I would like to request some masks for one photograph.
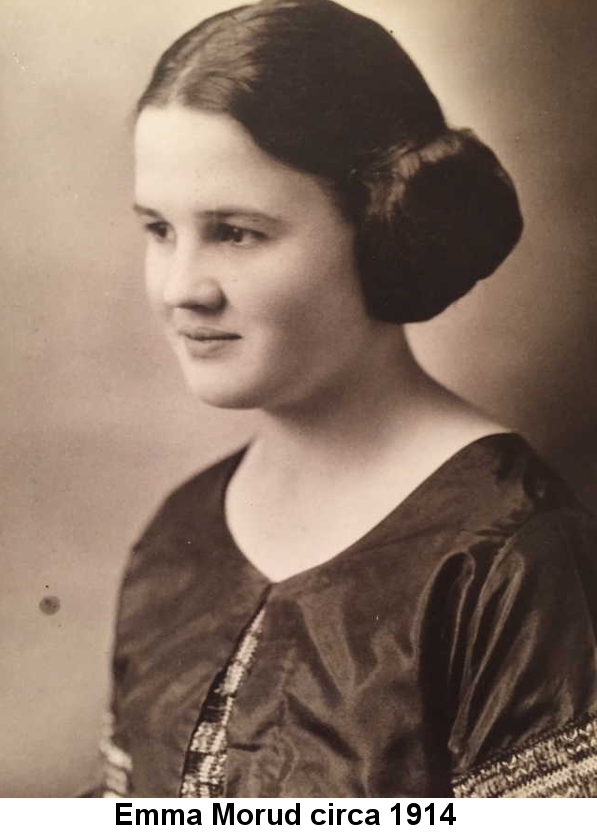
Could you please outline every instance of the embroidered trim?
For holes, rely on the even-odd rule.
[[[197,726],[193,734],[187,753],[179,795],[184,798],[215,798],[223,796],[225,779],[225,767],[227,755],[227,728],[238,691],[251,665],[261,634],[265,608],[262,607],[247,628],[234,654],[224,670],[217,675],[203,705]]]
[[[113,714],[109,712],[105,715],[102,736],[99,747],[104,761],[104,782],[102,794],[102,798],[115,798],[126,797],[130,795],[132,771],[132,758],[115,743],[113,737],[115,722]]]
[[[515,798],[582,797],[597,797],[597,716],[585,716],[577,722],[570,722],[558,731],[543,736],[509,756],[491,762],[478,768],[453,783],[455,797]]]

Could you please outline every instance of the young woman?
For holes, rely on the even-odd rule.
[[[439,386],[415,363],[400,325],[433,317],[497,268],[519,239],[522,223],[514,187],[493,153],[469,131],[451,129],[416,66],[382,27],[327,0],[265,0],[217,15],[181,37],[164,53],[139,103],[136,130],[136,210],[148,234],[146,270],[148,295],[194,393],[215,407],[259,410],[260,426],[248,447],[190,480],[168,498],[137,544],[123,585],[115,650],[112,722],[103,746],[107,761],[106,795],[290,797],[593,795],[597,790],[594,527],[591,520],[521,439]]]

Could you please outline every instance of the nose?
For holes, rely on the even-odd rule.
[[[221,284],[217,278],[214,266],[208,254],[203,251],[200,245],[181,247],[172,257],[163,288],[163,300],[166,305],[172,308],[180,307],[189,309],[198,308],[215,312],[225,306],[226,300]]]

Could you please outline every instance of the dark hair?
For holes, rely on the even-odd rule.
[[[399,323],[425,320],[437,314],[495,270],[516,244],[523,226],[514,185],[491,150],[468,131],[449,129],[437,100],[409,56],[380,25],[329,0],[264,0],[215,15],[183,35],[162,55],[137,106],[138,114],[148,105],[161,107],[174,102],[196,109],[225,112],[241,123],[262,149],[290,166],[331,180],[343,209],[356,226],[356,251],[367,309],[374,318]]]

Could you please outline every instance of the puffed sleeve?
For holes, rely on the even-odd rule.
[[[536,515],[508,539],[490,559],[484,559],[482,547],[474,570],[470,571],[465,600],[461,604],[460,628],[451,654],[450,685],[452,719],[448,745],[452,766],[454,794],[463,797],[597,797],[597,557],[595,527],[591,519],[575,513],[552,512]]]

